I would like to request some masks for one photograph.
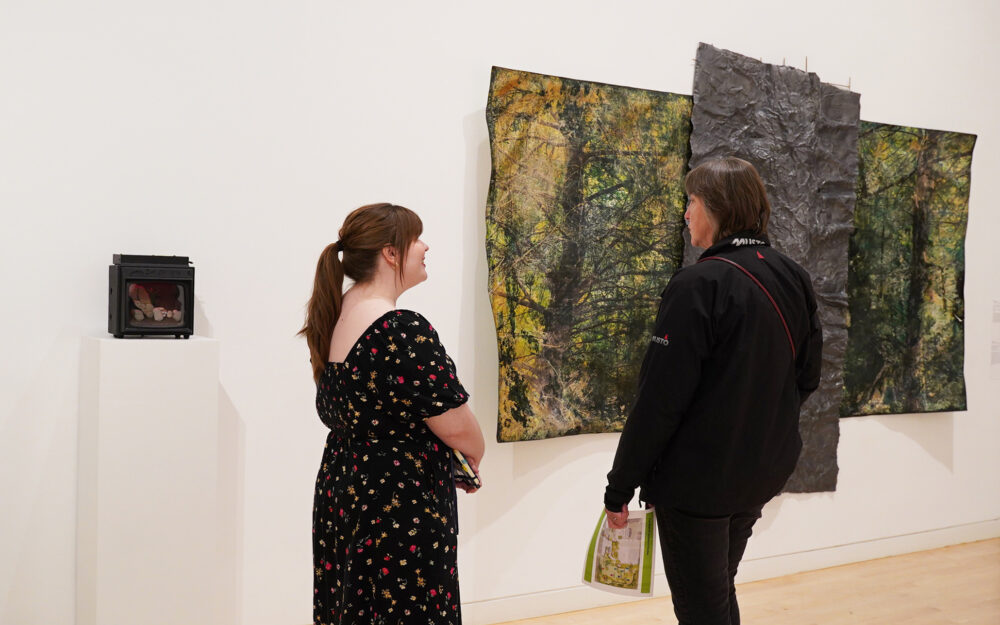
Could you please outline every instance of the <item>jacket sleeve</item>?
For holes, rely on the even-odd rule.
[[[643,482],[666,447],[691,402],[700,379],[703,361],[709,356],[713,342],[711,316],[714,293],[708,281],[690,272],[679,272],[671,281],[663,294],[654,330],[641,367],[637,397],[628,417],[620,438],[605,494],[605,507],[616,511],[633,498],[635,488]]]
[[[813,291],[808,277],[806,277],[805,284],[807,303],[807,309],[810,314],[809,332],[803,347],[799,351],[796,363],[797,384],[799,392],[801,406],[806,400],[819,386],[821,372],[823,339],[822,328]]]

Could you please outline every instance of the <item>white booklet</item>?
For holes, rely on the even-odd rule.
[[[622,529],[612,529],[607,524],[606,511],[602,511],[600,518],[589,545],[583,578],[584,583],[605,591],[634,596],[652,596],[652,586],[654,554],[655,515],[652,509],[629,510],[629,518],[626,527]]]

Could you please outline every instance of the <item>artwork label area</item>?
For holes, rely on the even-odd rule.
[[[849,301],[850,307],[850,336],[845,367],[843,416],[966,410],[966,393],[964,379],[964,249],[974,135],[866,122],[862,122],[859,144],[858,198],[850,247]]]
[[[683,178],[687,170],[691,98],[686,96],[493,68],[486,118],[491,138],[492,173],[486,216],[490,296],[498,335],[499,377],[499,442],[538,439],[577,433],[620,431],[636,390],[636,380],[662,289],[681,262],[684,203]]]

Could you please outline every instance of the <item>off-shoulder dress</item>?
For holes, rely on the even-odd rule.
[[[422,315],[408,310],[391,310],[374,321],[359,338],[343,362],[329,362],[318,382],[316,403],[319,417],[330,429],[316,483],[313,522],[314,583],[314,618],[316,625],[424,623],[440,625],[461,623],[456,556],[458,525],[450,449],[423,422],[463,403],[469,399],[434,328]]]

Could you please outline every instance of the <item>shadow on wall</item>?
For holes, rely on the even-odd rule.
[[[952,473],[954,466],[954,412],[932,413],[852,417],[850,421],[869,420],[888,430],[894,431],[917,444],[926,452],[927,456],[935,460],[945,469]],[[765,506],[763,516],[754,529],[757,534],[767,530],[775,520],[785,502],[794,500],[821,499],[834,498],[835,492],[825,493],[783,493],[773,499]]]
[[[478,410],[477,417],[486,439],[495,441],[496,435],[497,356],[493,316],[488,294],[488,276],[485,246],[486,227],[485,220],[485,207],[491,172],[489,143],[486,137],[485,110],[481,110],[465,117],[463,125],[466,142],[466,160],[463,232],[463,258],[474,259],[471,272],[467,267],[463,273],[461,293],[475,293],[470,311],[469,298],[460,298],[460,335],[468,338],[460,347],[461,362],[474,364],[468,387]]]
[[[24,374],[12,391],[9,405],[0,407],[0,456],[3,466],[0,476],[0,499],[4,509],[0,519],[0,623],[42,623],[73,622],[75,570],[72,566],[75,548],[79,353],[83,327],[65,325],[45,348],[33,371]],[[37,343],[41,348],[46,342],[41,338]]]
[[[506,489],[496,482],[491,483],[489,475],[500,469],[496,450],[490,451],[496,439],[497,391],[498,371],[494,321],[488,294],[488,276],[485,243],[485,207],[491,172],[489,147],[484,109],[464,117],[463,125],[466,148],[466,158],[462,235],[464,245],[462,258],[475,260],[463,269],[461,292],[474,294],[473,298],[460,298],[459,324],[461,336],[466,338],[459,347],[460,371],[467,381],[463,382],[472,396],[471,402],[486,441],[489,457],[485,475],[488,489],[474,499],[477,534],[502,517],[506,507],[515,505],[507,496],[516,495],[516,491]]]
[[[223,598],[222,604],[230,607],[227,615],[232,615],[233,623],[242,623],[244,554],[243,549],[245,522],[244,516],[245,498],[245,452],[246,426],[229,394],[220,381],[218,388],[218,472],[219,494],[217,511],[220,527],[233,529],[230,535],[224,533],[218,548],[221,559],[227,566],[217,589]],[[203,299],[195,297],[194,326],[196,335],[214,338],[214,328],[205,312]]]
[[[219,481],[218,518],[221,527],[233,529],[230,535],[223,533],[219,547],[222,562],[228,563],[227,571],[219,583],[219,591],[224,598],[223,605],[231,606],[228,613],[233,615],[233,624],[242,623],[244,553],[243,555],[245,482],[245,449],[246,427],[228,393],[220,382],[218,394],[219,400],[218,425],[218,477]]]
[[[874,420],[886,429],[899,433],[921,446],[929,456],[938,462],[951,473],[954,467],[954,413],[950,412],[932,413],[891,415],[882,415],[866,417]]]
[[[833,501],[836,495],[835,491],[824,491],[826,492],[802,493],[796,493],[782,492],[767,502],[762,511],[762,516],[753,527],[754,534],[759,535],[766,532],[780,515],[781,508],[788,502],[799,502],[800,506],[802,502],[813,501],[825,501],[829,503]],[[751,549],[755,542],[751,540]]]
[[[195,295],[194,316],[194,331],[196,335],[205,337],[214,338],[214,330],[205,313],[203,300]]]
[[[606,456],[609,447],[608,440],[614,440],[617,445],[618,433],[599,433],[595,434],[584,434],[532,441],[524,441],[513,443],[514,468],[512,475],[515,482],[526,480],[532,483],[543,480],[545,476],[554,473],[561,467],[586,458],[594,454]],[[611,466],[608,462],[606,469],[610,470]],[[604,491],[603,481],[600,490]],[[637,505],[637,498],[632,505]],[[595,507],[600,503],[596,500]]]

